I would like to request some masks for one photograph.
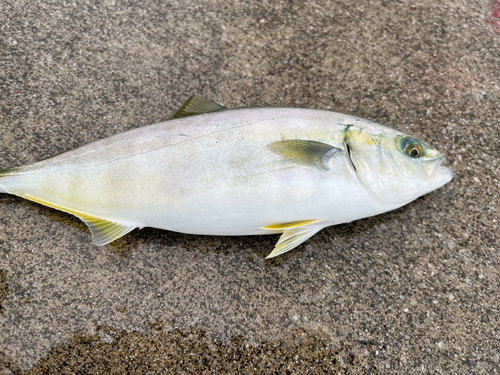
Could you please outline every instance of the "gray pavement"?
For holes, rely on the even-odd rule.
[[[55,372],[160,372],[163,368],[188,373],[210,368],[219,373],[305,372],[398,373],[498,373],[500,365],[499,283],[500,101],[500,37],[494,2],[457,0],[389,1],[152,1],[1,1],[0,5],[0,168],[30,163],[117,133],[168,119],[190,95],[202,95],[228,107],[283,106],[327,109],[371,119],[427,141],[447,155],[456,177],[450,184],[400,209],[387,214],[323,230],[297,249],[273,260],[264,260],[278,236],[226,237],[193,236],[152,229],[137,230],[109,246],[94,247],[84,223],[69,215],[8,195],[0,195],[0,371],[6,374],[25,370]],[[142,347],[150,356],[132,351]]]

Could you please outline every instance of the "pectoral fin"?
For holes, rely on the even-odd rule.
[[[262,229],[277,230],[284,230],[274,249],[266,258],[267,259],[275,257],[293,249],[301,244],[321,230],[325,226],[320,224],[323,220],[308,220],[277,224],[267,226]]]
[[[180,118],[199,114],[208,113],[224,109],[226,108],[214,102],[199,96],[191,96],[182,106],[172,117],[172,119]]]
[[[334,147],[326,143],[308,140],[285,140],[283,141],[274,142],[268,145],[268,148],[273,152],[297,163],[305,165],[317,166],[328,171],[332,166],[334,157],[340,149]]]
[[[27,194],[21,196],[26,199],[74,215],[81,219],[90,229],[94,244],[98,246],[103,246],[125,235],[137,227],[136,226],[115,221],[104,219],[70,209]]]

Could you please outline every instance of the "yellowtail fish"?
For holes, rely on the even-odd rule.
[[[94,243],[98,246],[108,244],[136,228],[151,227],[192,234],[233,236],[283,233],[268,258],[279,255],[298,246],[323,228],[383,213],[400,207],[452,180],[453,172],[442,165],[443,155],[428,144],[400,132],[367,120],[328,111],[297,108],[251,108],[229,109],[200,97],[191,97],[171,119],[165,122],[128,131],[27,166],[0,171],[0,192],[13,194],[77,216],[89,226]]]

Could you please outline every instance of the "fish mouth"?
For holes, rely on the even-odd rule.
[[[441,186],[449,182],[453,179],[454,173],[450,168],[442,165],[448,161],[443,157],[432,161],[426,162],[428,163],[423,166],[428,176],[428,184],[434,186]]]
[[[440,172],[441,171],[448,170],[450,169],[441,165],[446,162],[446,159],[443,157],[440,158],[435,160],[429,161],[424,164],[424,168],[426,173],[429,178],[430,179],[434,179]]]

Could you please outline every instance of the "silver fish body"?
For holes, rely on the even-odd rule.
[[[158,124],[139,128],[104,139],[31,165],[3,171],[0,180],[0,189],[4,192],[17,195],[79,216],[89,225],[95,242],[100,245],[110,242],[135,228],[152,227],[186,233],[212,235],[242,235],[283,233],[281,250],[290,250],[324,227],[375,215],[397,208],[449,181],[453,175],[450,169],[440,166],[441,154],[430,160],[437,166],[408,198],[390,200],[391,195],[370,188],[370,182],[360,176],[367,163],[363,158],[363,147],[383,147],[377,137],[388,139],[401,137],[402,133],[359,118],[322,110],[290,108],[254,108],[229,110],[215,107],[214,111],[198,114],[193,113]],[[191,107],[197,108],[204,99],[191,98]]]

